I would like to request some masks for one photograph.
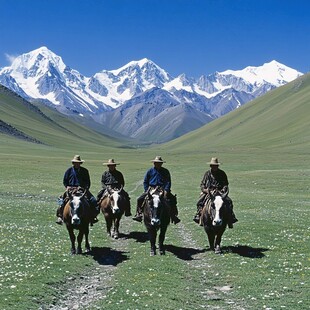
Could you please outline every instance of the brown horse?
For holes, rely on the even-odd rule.
[[[207,234],[210,248],[212,250],[217,254],[222,253],[220,245],[221,243],[222,236],[226,230],[228,215],[229,210],[228,209],[227,202],[225,201],[226,195],[222,195],[219,193],[215,193],[217,194],[211,195],[211,199],[208,199],[203,209],[202,214],[202,222],[204,229]]]
[[[88,240],[89,230],[89,225],[91,218],[91,212],[89,204],[85,196],[86,192],[82,188],[72,192],[71,191],[67,191],[69,199],[64,208],[63,218],[67,228],[70,237],[71,243],[71,254],[81,254],[82,252],[81,244],[85,235],[85,248],[86,252],[90,252],[90,245]],[[77,238],[77,250],[75,244],[76,239],[74,231],[75,229],[79,231]]]
[[[107,194],[104,194],[99,203],[100,210],[101,210],[105,218],[106,222],[106,227],[108,236],[110,236],[116,239],[119,237],[119,231],[120,221],[123,215],[126,208],[126,204],[129,204],[128,198],[124,195],[123,186],[119,189],[115,188],[107,187]],[[111,231],[113,225],[113,233]]]
[[[162,188],[157,187],[155,188],[150,188],[144,201],[144,223],[147,229],[150,241],[151,247],[150,255],[152,256],[156,255],[156,244],[157,232],[160,230],[158,244],[159,242],[159,251],[160,255],[165,255],[164,243],[166,231],[168,226],[170,222],[170,207],[165,200],[163,196],[164,192]]]

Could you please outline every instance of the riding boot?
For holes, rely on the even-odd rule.
[[[138,206],[140,205],[138,203],[136,210],[136,214],[132,219],[139,222],[142,222],[143,217],[143,213],[142,206]]]
[[[179,223],[181,221],[178,217],[178,213],[177,206],[175,205],[171,205],[170,208],[171,208],[170,213],[171,211],[171,222],[175,224],[175,225]]]
[[[238,220],[235,216],[233,209],[233,205],[231,204],[229,209],[230,209],[229,215],[228,226],[231,230],[233,228],[233,224],[237,222],[238,222]]]
[[[193,219],[194,222],[198,224],[200,224],[200,220],[202,208],[202,206],[197,206],[197,211]]]
[[[129,200],[127,204],[126,202],[125,211],[125,216],[127,217],[132,216],[131,210],[131,206]]]
[[[57,219],[56,222],[57,224],[62,225],[63,223],[63,218],[64,204],[63,204],[59,206],[56,212]]]

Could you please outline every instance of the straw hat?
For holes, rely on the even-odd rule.
[[[106,166],[113,165],[119,165],[119,163],[117,163],[113,160],[115,159],[109,159],[108,162],[102,164],[104,165],[108,165]]]
[[[83,163],[84,161],[83,159],[82,161],[80,155],[75,155],[73,159],[70,161],[73,163]]]
[[[209,164],[212,165],[220,165],[219,161],[218,163],[218,158],[214,157],[212,158],[211,159],[211,160]]]
[[[164,163],[166,162],[162,160],[164,159],[162,159],[161,156],[156,156],[154,160],[151,160],[151,162],[155,163],[153,162]]]

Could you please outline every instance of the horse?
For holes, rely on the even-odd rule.
[[[157,187],[155,188],[150,188],[148,191],[144,201],[144,223],[146,227],[149,236],[151,248],[150,255],[152,256],[156,255],[156,245],[157,234],[160,230],[158,244],[159,242],[159,251],[160,255],[165,255],[164,241],[167,228],[170,222],[170,207],[165,200],[163,196],[164,192],[162,188]]]
[[[115,239],[119,239],[119,231],[120,221],[124,213],[126,206],[129,202],[124,194],[123,187],[119,189],[115,188],[107,187],[107,195],[103,195],[103,196],[99,202],[99,207],[105,218],[106,223],[107,235]],[[113,233],[111,231],[113,225]]]
[[[218,192],[210,195],[212,199],[208,199],[204,206],[202,213],[202,217],[201,219],[205,232],[207,233],[210,249],[216,253],[214,254],[222,254],[220,243],[221,244],[222,235],[224,234],[228,221],[228,212],[229,212],[227,203],[225,200],[227,194],[222,194]]]
[[[64,222],[68,231],[71,242],[71,254],[82,254],[82,249],[81,244],[85,235],[85,248],[86,252],[90,252],[90,246],[88,238],[89,232],[89,225],[91,218],[91,213],[90,206],[85,196],[87,191],[80,188],[73,191],[68,191],[67,193],[69,199],[64,208],[63,217]],[[79,231],[77,238],[77,250],[75,246],[76,237],[74,231],[75,229]]]

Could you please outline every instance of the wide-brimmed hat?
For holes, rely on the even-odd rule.
[[[71,161],[72,163],[76,162],[74,163],[83,163],[84,161],[83,159],[82,161],[80,155],[75,155],[73,159]]]
[[[209,164],[212,165],[220,165],[219,160],[218,162],[218,158],[214,157],[212,158],[211,159],[211,160]]]
[[[117,163],[113,160],[115,159],[108,159],[108,161],[104,163],[102,164],[104,165],[108,165],[106,166],[113,165],[119,165],[119,163]]]
[[[165,161],[162,161],[164,160],[160,157],[162,156],[156,156],[155,159],[151,160],[151,162],[165,163]]]

